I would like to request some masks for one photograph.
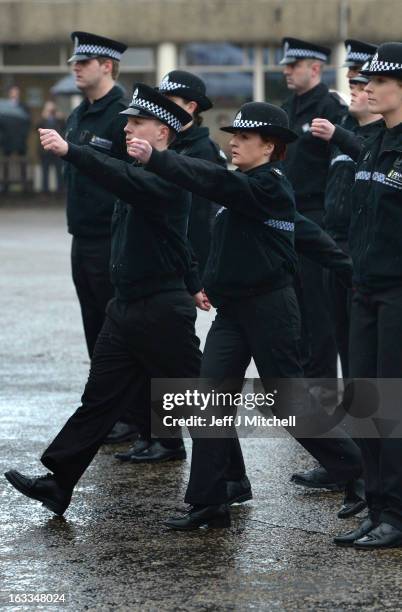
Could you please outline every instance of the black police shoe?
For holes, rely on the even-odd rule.
[[[348,532],[335,537],[333,538],[334,543],[340,546],[353,546],[356,540],[364,536],[377,526],[375,524],[370,518],[366,518],[368,519],[363,520],[359,526],[355,529]]]
[[[335,491],[342,491],[346,485],[346,482],[337,482],[332,478],[331,478],[326,469],[321,466],[308,470],[304,472],[294,473],[291,478],[291,481],[298,485],[300,485],[311,488],[323,488]]]
[[[397,548],[402,547],[402,531],[387,523],[383,522],[358,539],[355,540],[354,547],[360,549],[369,550],[381,548]]]
[[[230,527],[231,522],[229,510],[227,504],[222,504],[223,505],[193,506],[186,514],[176,517],[172,517],[165,522],[165,525],[170,528],[176,530],[188,531],[197,529],[201,527],[218,528]]]
[[[138,435],[138,430],[135,426],[119,421],[117,421],[112,429],[109,433],[104,440],[103,444],[116,444],[128,441],[134,440]]]
[[[131,457],[136,454],[140,453],[149,447],[151,443],[150,440],[145,439],[140,437],[139,436],[134,443],[127,451],[123,452],[114,453],[114,457],[122,461],[131,461]]]
[[[53,474],[49,473],[43,476],[35,477],[31,478],[24,475],[15,470],[10,470],[4,474],[7,480],[20,492],[32,499],[38,500],[47,508],[59,516],[63,515],[70,503],[72,494],[72,489],[68,489],[64,488],[57,482],[56,478]]]
[[[130,462],[135,463],[147,463],[145,462],[154,463],[175,460],[184,460],[186,457],[186,451],[183,443],[175,448],[168,448],[164,446],[157,440],[152,440],[148,447],[141,451],[137,451],[131,454]]]
[[[228,505],[239,504],[250,500],[253,498],[250,481],[246,475],[241,480],[237,481],[227,481],[227,485]]]
[[[361,478],[347,483],[345,490],[345,495],[342,506],[337,515],[341,519],[352,517],[359,513],[368,506],[364,497],[364,482]]]

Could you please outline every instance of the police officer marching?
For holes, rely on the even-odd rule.
[[[6,477],[13,486],[26,496],[42,502],[51,511],[61,516],[69,506],[74,487],[92,460],[108,432],[130,406],[138,406],[145,386],[150,405],[150,378],[198,378],[201,358],[198,339],[195,334],[195,303],[202,308],[209,308],[193,265],[187,237],[190,196],[187,192],[131,163],[127,163],[95,150],[92,146],[79,146],[66,142],[53,130],[41,130],[41,142],[44,147],[60,156],[123,200],[116,203],[112,227],[111,276],[116,295],[108,304],[106,317],[94,349],[89,376],[80,406],[42,455],[41,462],[52,472],[41,477],[29,478],[14,470],[7,472]],[[128,120],[124,131],[128,140],[136,137],[147,138],[156,149],[163,151],[191,117],[183,109],[147,85],[136,84],[130,107],[122,113]],[[184,281],[193,269],[194,300],[190,295]]]
[[[370,111],[383,116],[383,127],[361,144],[352,198],[353,205],[349,241],[354,267],[354,292],[351,314],[350,347],[350,376],[354,378],[402,378],[402,251],[400,238],[402,219],[402,43],[382,43],[368,66],[361,71],[370,80],[365,87]],[[380,433],[379,439],[360,439],[365,473],[366,496],[369,508],[369,516],[357,529],[335,538],[336,544],[365,550],[402,546],[402,440],[395,437],[385,437]]]
[[[111,219],[114,202],[114,196],[101,187],[97,182],[85,176],[70,164],[66,164],[67,202],[67,214],[68,232],[73,235],[71,256],[72,276],[80,303],[88,354],[92,356],[96,340],[103,323],[106,305],[113,293],[109,270],[111,230]],[[126,155],[125,141],[123,130],[125,121],[119,114],[125,107],[123,100],[123,91],[115,84],[118,74],[120,59],[127,47],[123,43],[87,32],[76,31],[70,34],[75,46],[73,54],[68,61],[72,66],[77,86],[84,95],[84,99],[68,118],[66,128],[66,137],[72,143],[89,145],[95,149],[123,159]]]
[[[231,141],[232,159],[239,171],[231,172],[208,162],[175,155],[172,151],[157,152],[144,141],[134,139],[128,148],[129,154],[147,164],[147,169],[205,198],[214,198],[223,204],[216,218],[210,254],[203,280],[207,296],[217,308],[217,316],[208,334],[202,361],[201,378],[214,380],[214,388],[224,388],[234,393],[241,390],[246,369],[253,356],[262,382],[274,379],[302,379],[303,373],[299,358],[300,322],[298,305],[292,284],[297,262],[294,248],[295,210],[293,191],[281,168],[281,161],[285,155],[287,144],[297,137],[289,128],[286,112],[268,103],[245,103],[230,126],[221,129],[233,134]],[[180,530],[191,530],[206,524],[213,527],[230,525],[228,505],[251,498],[251,490],[236,432],[232,431],[231,436],[224,438],[194,438],[190,480],[185,499],[191,506],[190,511],[180,517],[174,517],[166,522],[169,527]],[[328,463],[329,468],[350,470],[352,461],[348,442],[334,438],[332,450],[342,466]],[[301,439],[302,445],[324,463],[328,456],[326,440],[311,445],[311,439]]]
[[[205,159],[226,167],[226,159],[223,152],[219,148],[209,137],[209,129],[202,126],[202,113],[212,108],[212,103],[207,94],[205,84],[199,77],[189,72],[181,70],[174,70],[165,75],[158,87],[158,91],[183,108],[193,119],[183,128],[170,145],[170,149],[182,154],[201,159]],[[179,460],[186,458],[186,452],[183,444],[173,449],[164,447],[158,440],[150,438],[149,422],[150,418],[150,409],[144,397],[141,406],[131,406],[125,420],[134,423],[140,435],[129,449],[116,453],[115,457],[121,461],[136,463],[155,463],[164,461]],[[210,245],[212,226],[217,209],[217,205],[192,193],[188,230],[189,240],[197,261],[199,275],[202,276],[208,256]]]
[[[283,38],[284,57],[281,61],[288,88],[295,93],[282,105],[288,114],[290,126],[300,137],[290,145],[284,165],[285,171],[295,191],[297,209],[318,224],[323,226],[324,202],[326,180],[329,164],[329,149],[327,144],[314,139],[310,131],[312,119],[318,116],[326,117],[333,122],[338,123],[346,110],[338,97],[328,91],[328,87],[321,82],[323,66],[330,56],[330,48],[294,38]],[[300,298],[302,309],[303,331],[303,365],[306,377],[334,379],[337,375],[335,339],[324,284],[323,272],[320,267],[302,257],[300,261]]]
[[[311,132],[314,136],[331,142],[331,156],[325,195],[325,211],[324,222],[325,228],[336,241],[342,250],[349,252],[348,237],[352,204],[351,197],[355,174],[355,163],[351,157],[342,152],[342,140],[345,134],[344,130],[350,130],[364,140],[380,128],[381,116],[370,113],[367,96],[364,88],[369,80],[358,72],[374,54],[377,48],[373,45],[349,38],[345,43],[347,53],[344,66],[348,68],[348,73],[351,101],[348,114],[343,117],[337,129],[328,119],[318,117],[312,121]],[[343,378],[349,378],[349,337],[351,292],[344,287],[331,272],[328,279],[331,315],[333,316],[338,353],[340,357]]]
[[[330,48],[298,39],[288,37],[283,40],[284,57],[281,61],[288,88],[294,92],[283,106],[289,117],[289,123],[298,135],[298,139],[289,145],[284,165],[285,171],[294,188],[297,210],[323,227],[325,190],[330,158],[330,150],[327,144],[313,137],[310,129],[313,119],[320,115],[334,122],[339,122],[347,110],[337,95],[330,93],[327,86],[321,82],[323,66],[330,56]],[[305,376],[309,378],[337,379],[337,351],[334,331],[330,314],[323,268],[302,255],[299,264],[299,275],[296,281],[302,317],[302,360]],[[338,479],[334,479],[322,466],[307,471],[293,474],[292,481],[299,485],[315,488],[343,488],[345,484],[338,455],[328,438],[326,449],[323,440],[319,441],[321,449],[325,456],[325,462],[337,466]],[[343,441],[350,446],[349,452],[356,467],[360,463],[358,449],[353,441]],[[347,502],[346,507],[353,513],[358,509],[358,505]],[[311,439],[312,448],[319,445],[318,440]]]

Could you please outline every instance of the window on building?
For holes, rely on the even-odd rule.
[[[35,44],[13,45],[3,45],[3,62],[4,66],[58,66],[60,61],[60,45],[56,43],[51,43],[47,44]]]

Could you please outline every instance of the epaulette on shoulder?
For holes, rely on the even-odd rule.
[[[284,177],[284,175],[283,171],[276,167],[272,167],[270,170],[271,173],[275,175],[275,176],[280,178]]]

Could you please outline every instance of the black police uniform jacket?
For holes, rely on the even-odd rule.
[[[290,127],[298,134],[299,138],[288,145],[286,159],[284,163],[285,172],[295,191],[297,208],[300,212],[323,209],[326,183],[330,157],[330,147],[327,142],[313,136],[310,131],[311,121],[318,117],[327,119],[333,123],[339,123],[346,112],[346,107],[337,95],[330,92],[325,84],[321,83],[302,95],[293,95],[281,106],[288,114]]]
[[[112,221],[111,278],[118,298],[129,301],[133,301],[163,291],[185,289],[184,278],[190,276],[192,285],[186,282],[189,292],[193,294],[201,289],[195,263],[192,258],[187,236],[187,228],[191,197],[189,193],[161,178],[156,177],[142,168],[111,157],[96,151],[88,146],[79,147],[69,143],[69,150],[65,158],[87,176],[96,180],[102,187],[122,200],[116,202]]]
[[[382,290],[402,286],[402,123],[388,130],[385,125],[371,138],[366,140],[362,146],[358,160],[352,198],[353,205],[349,241],[354,270],[354,284],[362,290],[371,291]]]
[[[355,180],[356,164],[352,157],[343,151],[342,147],[345,129],[352,132],[363,141],[373,135],[379,130],[382,123],[377,121],[366,125],[360,126],[352,116],[346,115],[340,125],[336,129],[331,140],[331,156],[325,196],[325,206],[324,227],[335,240],[346,243],[348,239],[352,205],[352,190]]]
[[[118,158],[127,159],[124,129],[127,118],[118,114],[127,107],[124,103],[122,90],[115,85],[104,97],[91,103],[86,99],[75,109],[67,120],[66,131],[66,138],[69,142],[80,145],[87,144],[97,150]],[[72,165],[66,164],[67,206],[67,220],[69,233],[77,237],[96,238],[105,238],[110,237],[111,229],[111,220],[115,199],[114,195],[105,189],[96,178],[89,178]]]
[[[292,283],[297,261],[294,245],[294,228],[295,206],[293,192],[289,182],[279,168],[280,164],[270,163],[259,166],[246,172],[227,170],[207,161],[191,159],[185,156],[178,156],[173,151],[153,152],[146,168],[192,192],[222,204],[215,221],[210,252],[203,279],[205,289],[213,305],[218,306],[230,300],[266,293]]]
[[[192,248],[198,261],[200,272],[204,270],[208,256],[212,229],[214,220],[217,210],[217,204],[199,196],[193,193],[189,221],[188,234]],[[226,167],[226,158],[224,154],[216,144],[209,138],[209,128],[192,125],[191,127],[179,133],[176,138],[170,146],[170,149],[193,158],[204,159],[218,164],[223,167]]]

